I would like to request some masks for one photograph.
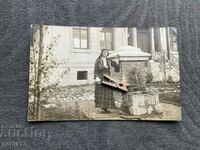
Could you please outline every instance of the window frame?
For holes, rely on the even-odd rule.
[[[76,80],[79,81],[87,81],[88,79],[88,71],[86,70],[82,71],[77,71],[77,76]],[[81,79],[77,77],[79,77],[79,73],[81,73],[81,77],[85,77],[87,78],[83,78]],[[85,74],[84,75],[84,73],[85,73]]]
[[[101,45],[101,37],[100,40],[100,49],[101,49],[105,49],[104,48],[109,50],[113,50],[113,46],[114,48],[113,44],[114,46],[113,41],[114,43],[113,38],[113,29],[111,28],[103,28],[100,30],[100,34],[103,34],[104,38],[104,47],[102,48]],[[111,48],[109,49],[105,46],[107,46],[106,42],[107,43],[106,33],[110,33],[111,35]]]
[[[172,27],[168,27],[167,30],[167,34],[168,42],[167,40],[168,44],[168,47],[170,52],[174,52],[178,51],[178,45],[177,40],[177,28]],[[173,49],[172,46],[175,42],[176,43],[176,49]],[[176,35],[176,36],[171,35],[171,32],[174,32]],[[171,38],[174,38],[175,36],[176,40],[175,41]],[[175,31],[176,29],[176,33]]]
[[[73,42],[73,49],[89,49],[89,28],[87,27],[74,27],[72,28]],[[86,30],[87,36],[87,47],[86,48],[82,48],[81,43],[81,38],[82,40],[81,35],[81,30]],[[75,28],[77,30],[79,30],[79,38],[80,46],[79,47],[75,47],[74,40],[74,32]],[[86,28],[87,29],[82,29],[82,28]]]

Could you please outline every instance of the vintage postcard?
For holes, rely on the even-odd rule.
[[[32,25],[31,30],[30,60],[29,85],[28,116],[28,121],[53,121],[76,120],[160,120],[181,121],[181,116],[180,91],[179,52],[177,40],[177,29],[174,27],[151,27],[147,28],[125,27],[90,27],[68,26]]]

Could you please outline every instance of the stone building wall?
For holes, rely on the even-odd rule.
[[[88,48],[86,49],[81,49],[73,48],[73,28],[71,27],[57,26],[44,26],[44,35],[43,39],[44,43],[44,51],[48,51],[48,49],[47,45],[49,45],[55,37],[59,36],[54,47],[53,48],[53,56],[55,60],[56,61],[61,63],[54,68],[52,69],[52,73],[50,83],[48,84],[56,84],[56,83],[62,86],[77,85],[90,84],[94,83],[94,74],[93,76],[94,66],[95,62],[100,53],[100,28],[98,28],[92,27],[88,28]],[[114,48],[118,48],[122,46],[127,44],[127,29],[125,28],[116,28],[114,29],[113,38],[114,42],[112,43],[115,43]],[[85,80],[77,80],[77,75],[78,71],[82,71],[87,72],[87,79]]]
[[[88,41],[89,47],[86,49],[77,49],[73,48],[73,27],[57,26],[43,26],[43,39],[44,57],[47,50],[48,52],[49,45],[57,38],[54,44],[53,49],[53,59],[60,63],[52,69],[52,73],[50,79],[51,77],[49,84],[58,84],[62,86],[77,85],[90,84],[94,83],[93,75],[94,65],[95,61],[98,56],[100,52],[100,27],[88,27]],[[151,61],[156,63],[151,63],[147,66],[146,70],[150,73],[155,77],[155,82],[162,80],[163,75],[159,75],[162,77],[156,77],[158,72],[160,71],[158,67],[159,63],[155,62],[156,58],[155,54],[156,54],[155,44],[154,37],[154,31],[153,27],[148,29],[149,45],[149,52],[151,55]],[[120,47],[128,45],[128,28],[113,28],[113,46],[114,50],[119,49]],[[167,49],[166,36],[166,32],[165,28],[160,28],[159,31],[159,47],[163,49]],[[77,71],[87,71],[87,80],[77,80]],[[134,47],[137,47],[137,37],[138,37],[136,28],[132,28],[132,32],[133,36],[132,41]],[[130,67],[124,65],[125,69]]]

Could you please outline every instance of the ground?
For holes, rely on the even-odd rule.
[[[92,101],[80,101],[79,103],[80,107],[80,111],[84,112],[88,117],[97,120],[119,120],[130,119],[134,119],[139,120],[137,119],[144,120],[180,120],[181,116],[181,108],[178,106],[177,106],[170,104],[165,103],[161,103],[163,112],[162,114],[154,114],[150,116],[151,115],[141,116],[130,116],[125,114],[121,111],[118,109],[111,109],[111,113],[102,113],[100,109],[94,107],[94,102]]]
[[[94,85],[87,85],[89,86],[69,87],[65,87],[53,89],[50,88],[50,92],[49,90],[45,95],[48,96],[48,100],[46,96],[42,97],[47,99],[46,103],[41,105],[40,114],[40,120],[50,120],[54,121],[61,120],[113,120],[122,120],[126,119],[137,120],[180,120],[181,118],[181,107],[176,103],[171,103],[172,100],[168,101],[169,97],[171,99],[175,98],[176,94],[172,96],[168,93],[167,95],[163,96],[163,92],[160,97],[163,113],[161,114],[157,114],[137,116],[133,116],[125,114],[119,109],[111,109],[111,113],[102,113],[100,109],[99,108],[95,108],[94,101]],[[174,102],[177,102],[177,100],[174,100]]]
[[[101,109],[97,108],[94,107],[94,101],[79,101],[78,103],[72,102],[67,103],[66,107],[62,109],[64,111],[59,112],[63,114],[61,115],[58,114],[58,111],[60,111],[60,109],[55,107],[55,105],[47,105],[45,109],[43,109],[43,116],[41,120],[73,120],[100,120],[122,120],[126,119],[135,120],[172,120],[176,121],[177,120],[181,120],[181,110],[180,106],[172,105],[174,104],[161,103],[163,113],[161,114],[157,114],[138,116],[133,116],[124,114],[121,110],[117,109],[111,109],[111,113],[103,113],[102,114]],[[45,115],[44,110],[48,114]],[[50,114],[48,112],[54,112]],[[46,110],[50,109],[47,112]]]

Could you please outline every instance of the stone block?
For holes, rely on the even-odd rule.
[[[157,93],[153,92],[151,93],[149,93],[145,96],[144,97],[145,101],[144,99],[145,102],[145,105],[155,105],[159,103],[159,95]]]
[[[180,81],[180,77],[179,73],[180,75],[179,70],[175,69],[176,68],[171,68],[171,69],[167,71],[166,76],[167,76],[167,80],[170,82],[179,82]]]
[[[143,115],[148,113],[148,111],[149,110],[143,107],[130,107],[129,110],[130,114],[133,115]],[[152,110],[148,109],[150,110],[149,112],[152,113],[150,111]]]
[[[132,115],[137,115],[152,114],[153,112],[160,113],[162,112],[162,109],[160,104],[159,103],[159,97],[158,93],[150,91],[138,91],[136,92],[132,92],[128,93],[128,103],[127,107],[129,107],[129,113]],[[127,103],[122,103],[125,104]]]
[[[152,114],[153,110],[152,106],[149,106],[147,109],[147,114]]]
[[[162,105],[160,104],[156,104],[155,106],[154,104],[153,111],[156,113],[162,113],[163,111]]]

